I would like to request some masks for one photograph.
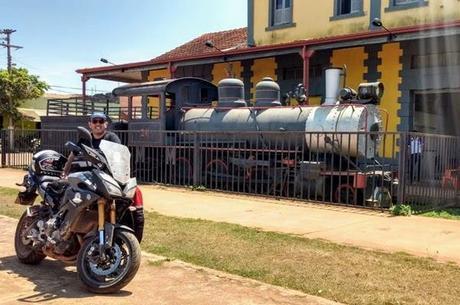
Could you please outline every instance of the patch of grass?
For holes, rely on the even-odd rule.
[[[192,188],[191,189],[194,191],[199,191],[203,192],[207,190],[205,186],[201,185],[194,185],[190,187]]]
[[[18,192],[18,190],[11,188],[0,187],[0,214],[3,215],[15,218],[19,218],[27,207],[23,206],[14,203],[14,201]]]
[[[427,212],[420,214],[422,216],[440,218],[456,220],[460,220],[460,208],[447,208],[445,209]]]
[[[400,204],[396,204],[390,208],[390,211],[393,215],[398,216],[410,216],[412,213],[412,209],[410,205]]]
[[[142,245],[143,250],[172,259],[179,259],[186,262],[243,276],[349,304],[460,304],[460,287],[455,285],[460,279],[460,267],[455,264],[442,264],[430,259],[414,257],[405,253],[395,253],[391,254],[365,250],[356,247],[344,246],[317,239],[308,239],[292,235],[262,231],[237,225],[194,219],[186,219],[165,216],[152,212],[146,214],[146,223],[144,239]]]
[[[165,259],[158,259],[154,260],[150,259],[148,260],[148,264],[152,266],[158,267],[162,266],[164,262],[171,261],[167,258],[163,258]]]
[[[1,187],[0,188],[0,200],[3,196],[16,197],[18,190],[13,188]]]
[[[396,253],[392,254],[364,250],[356,247],[344,246],[317,239],[308,239],[291,235],[261,231],[237,225],[193,219],[185,219],[165,216],[155,213],[146,213],[146,224],[145,239],[142,246],[146,251],[195,264],[243,276],[349,304],[460,304],[460,288],[450,284],[460,280],[460,267],[456,265],[439,263],[430,259],[414,257],[405,253]]]

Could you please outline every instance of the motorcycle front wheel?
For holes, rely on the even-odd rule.
[[[139,268],[141,259],[141,252],[139,243],[134,234],[128,231],[120,230],[116,230],[114,234],[112,246],[108,247],[104,250],[104,259],[99,251],[99,237],[95,236],[86,240],[79,252],[77,260],[77,269],[79,277],[82,282],[89,291],[96,293],[113,293],[118,291],[126,285],[133,279]]]

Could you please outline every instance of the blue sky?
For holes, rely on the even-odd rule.
[[[98,60],[102,57],[118,64],[151,59],[204,33],[243,27],[247,26],[247,0],[149,0],[22,0],[0,0],[0,29],[9,28],[17,30],[12,36],[12,44],[23,46],[23,49],[13,51],[13,60],[18,66],[27,68],[30,72],[39,76],[53,86],[52,91],[57,92],[61,91],[76,93],[81,91],[72,88],[81,88],[80,76],[74,71],[79,68],[105,65]],[[118,84],[113,82],[90,80],[88,86],[90,90],[109,91]],[[0,47],[0,69],[6,68],[6,49]]]

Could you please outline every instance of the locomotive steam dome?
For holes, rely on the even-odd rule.
[[[265,77],[256,85],[255,92],[255,107],[266,107],[281,106],[280,99],[280,86],[269,77]]]
[[[218,84],[218,97],[219,95],[218,104],[219,107],[246,107],[247,105],[244,99],[244,84],[241,80],[234,78],[227,78],[221,80]]]

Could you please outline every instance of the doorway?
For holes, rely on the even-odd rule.
[[[412,112],[413,116],[412,125],[412,129],[424,133],[439,134],[455,136],[460,136],[460,89],[447,89],[449,90],[433,91],[416,91],[413,95]]]

